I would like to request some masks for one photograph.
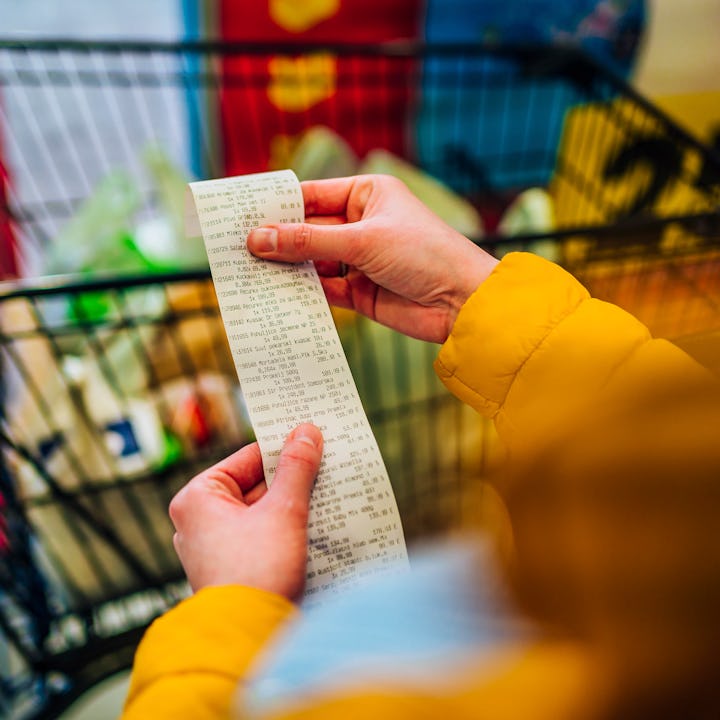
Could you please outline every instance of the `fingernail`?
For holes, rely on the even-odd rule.
[[[304,428],[299,428],[294,438],[303,442],[313,447],[313,448],[317,448],[317,443],[315,435],[310,433],[312,432],[308,429]]]
[[[248,240],[252,250],[257,253],[270,253],[277,250],[277,230],[273,228],[260,228],[252,231],[248,236]]]

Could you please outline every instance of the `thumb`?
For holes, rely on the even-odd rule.
[[[281,452],[272,483],[266,494],[264,507],[273,506],[287,515],[294,516],[304,524],[307,520],[307,516],[311,491],[318,472],[322,456],[323,440],[320,430],[312,424],[303,424],[290,433]]]
[[[357,266],[357,249],[359,245],[355,240],[358,233],[356,226],[352,223],[338,224],[291,223],[257,228],[248,233],[247,246],[251,253],[264,259],[297,263],[308,260],[340,261]]]

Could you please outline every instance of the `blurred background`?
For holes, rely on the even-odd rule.
[[[119,713],[134,647],[148,622],[188,593],[171,546],[166,510],[170,496],[193,472],[253,438],[218,315],[203,249],[184,240],[183,189],[190,180],[292,167],[301,179],[369,172],[394,173],[451,225],[495,253],[530,250],[562,264],[587,284],[596,296],[618,303],[720,374],[720,43],[720,0],[586,0],[570,4],[556,0],[272,0],[250,3],[166,0],[107,3],[90,0],[0,0],[0,278],[0,346],[3,380],[0,407],[0,715],[11,717],[111,718]],[[490,426],[447,396],[431,372],[436,347],[403,338],[339,311],[335,322],[391,476],[409,543],[446,532],[472,517],[492,525],[495,501],[481,480],[500,453]]]

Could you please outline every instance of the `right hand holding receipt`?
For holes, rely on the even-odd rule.
[[[423,205],[402,182],[390,176],[366,175],[364,176],[301,182],[307,222],[264,226],[249,233],[247,243],[249,251],[263,259],[290,262],[315,261],[328,302],[332,305],[357,311],[378,322],[415,338],[438,343],[445,341],[464,302],[488,276],[498,261],[447,225]]]

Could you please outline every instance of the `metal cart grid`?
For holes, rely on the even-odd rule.
[[[147,147],[161,147],[169,164],[180,168],[187,179],[261,170],[291,158],[295,137],[318,124],[336,131],[360,153],[377,146],[394,151],[441,179],[480,210],[487,226],[475,240],[498,254],[521,248],[550,255],[584,280],[595,294],[620,303],[643,318],[656,333],[669,337],[719,331],[720,163],[712,151],[680,129],[611,73],[570,48],[387,45],[378,47],[56,42],[0,42],[0,122],[5,180],[1,220],[32,259],[43,255],[108,174],[125,171],[139,190],[135,217],[153,219],[164,199],[149,178],[142,154]],[[0,626],[9,645],[1,660],[0,702],[19,716],[52,717],[88,687],[129,662],[134,645],[147,622],[185,594],[181,570],[172,552],[166,506],[174,491],[196,471],[251,439],[206,269],[159,272],[48,279],[7,285],[2,294],[3,423],[2,430],[3,565],[0,574]],[[386,459],[409,538],[421,538],[457,523],[494,452],[491,428],[442,392],[430,369],[435,350],[341,312],[336,321],[364,403]],[[505,237],[496,232],[496,219],[517,193],[529,186],[545,186],[565,212],[552,230]],[[268,90],[270,61],[286,59],[273,79],[276,92],[302,97],[331,92],[319,110],[297,107],[268,114],[260,105]],[[156,418],[143,426],[145,446],[128,453],[127,419]],[[98,406],[113,407],[117,418],[97,411]],[[239,106],[246,124],[236,133]]]

